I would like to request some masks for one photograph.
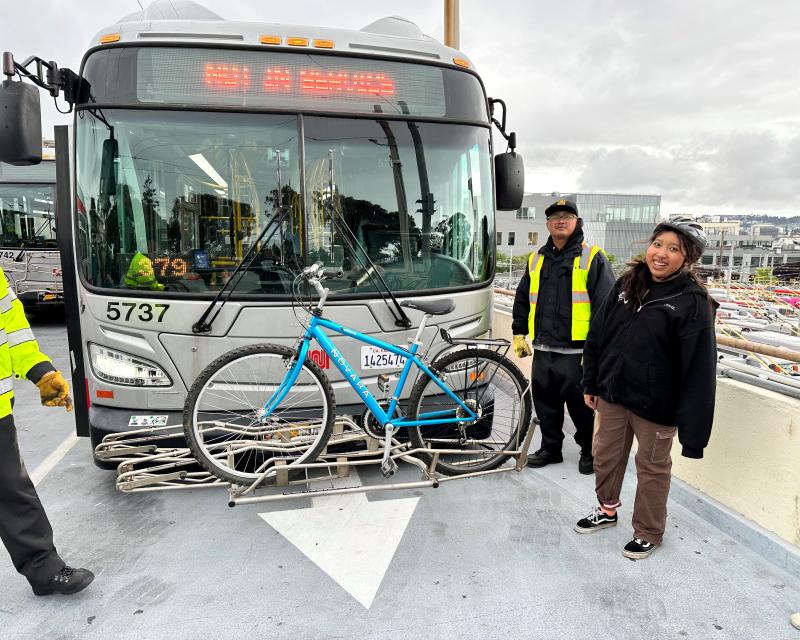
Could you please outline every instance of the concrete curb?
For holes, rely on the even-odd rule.
[[[725,533],[771,563],[786,571],[796,578],[800,578],[800,548],[790,544],[778,536],[679,479],[672,476],[669,499],[686,508]]]

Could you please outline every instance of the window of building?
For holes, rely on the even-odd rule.
[[[534,219],[535,215],[535,207],[522,207],[516,211],[516,219],[530,220]]]
[[[538,244],[538,232],[528,232],[528,243],[527,241],[528,246],[534,246]]]
[[[508,233],[508,246],[514,246],[515,242],[515,231],[514,233],[513,231]]]
[[[496,242],[497,246],[501,246],[502,244],[502,232],[498,231],[497,233],[496,231]]]
[[[710,265],[713,264],[713,255],[703,255],[702,258],[702,264],[706,265]]]

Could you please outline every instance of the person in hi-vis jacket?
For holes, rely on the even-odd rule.
[[[546,209],[547,226],[550,236],[544,246],[530,255],[527,270],[517,289],[513,309],[512,331],[514,335],[513,349],[518,357],[532,355],[526,340],[526,333],[533,343],[532,389],[534,406],[540,422],[542,441],[539,450],[528,457],[528,467],[540,467],[562,461],[563,425],[565,403],[576,429],[575,440],[581,450],[579,471],[587,475],[593,472],[592,444],[593,412],[583,402],[581,359],[591,317],[596,306],[604,300],[614,281],[610,264],[602,248],[585,242],[577,205],[570,200],[559,199]]]
[[[73,410],[68,383],[46,355],[41,352],[25,316],[23,308],[0,268],[0,537],[12,560],[15,569],[27,579],[36,595],[73,594],[86,588],[95,577],[89,570],[68,567],[58,554],[54,545],[52,529],[34,486],[21,459],[12,412],[14,401],[13,387],[15,378],[26,378],[39,387],[42,405],[53,407],[65,407],[67,411]]]

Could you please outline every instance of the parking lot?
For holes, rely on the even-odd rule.
[[[72,414],[39,406],[36,387],[18,384],[16,414],[22,452],[53,523],[58,549],[69,563],[93,569],[98,576],[89,590],[72,597],[36,598],[3,553],[0,557],[0,639],[294,638],[724,638],[778,640],[800,637],[787,618],[800,608],[799,582],[680,505],[671,502],[666,543],[649,560],[634,562],[622,557],[621,548],[630,538],[629,512],[623,507],[619,527],[591,536],[577,536],[571,525],[593,506],[593,480],[577,473],[577,450],[567,439],[564,464],[450,483],[431,490],[328,497],[228,508],[224,489],[125,494],[115,491],[113,473],[94,467],[87,439],[75,439]],[[51,314],[32,321],[40,344],[61,369],[68,372],[64,318]],[[622,504],[632,505],[632,484],[629,480]],[[378,481],[367,472],[361,472],[361,482]],[[406,468],[404,477],[416,479],[416,472]]]

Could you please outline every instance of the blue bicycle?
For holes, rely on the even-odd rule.
[[[503,355],[510,344],[504,340],[453,340],[444,330],[440,334],[451,346],[428,365],[419,353],[424,327],[431,316],[447,314],[455,308],[452,300],[406,300],[400,304],[424,314],[408,350],[345,327],[322,317],[329,290],[321,284],[328,276],[341,274],[315,263],[298,276],[295,284],[308,283],[318,294],[318,303],[308,307],[310,319],[296,349],[274,344],[258,344],[237,348],[221,356],[204,369],[191,388],[184,408],[184,429],[189,448],[203,467],[226,482],[249,485],[297,465],[311,463],[329,446],[336,413],[334,393],[325,372],[308,357],[311,339],[317,342],[366,406],[359,423],[367,436],[383,443],[382,471],[388,477],[397,467],[390,452],[399,440],[412,452],[445,476],[497,469],[523,442],[531,421],[532,401],[527,380],[516,365]],[[395,388],[389,391],[388,376],[378,376],[375,382],[385,394],[380,402],[331,339],[325,329],[405,358]],[[417,377],[406,402],[400,400],[413,369]]]

